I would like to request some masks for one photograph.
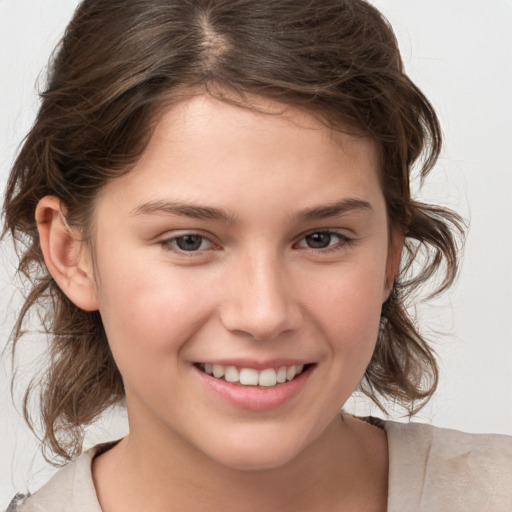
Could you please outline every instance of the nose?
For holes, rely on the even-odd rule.
[[[231,272],[228,279],[225,283],[226,299],[222,305],[220,313],[222,324],[229,331],[247,335],[259,340],[268,340],[273,339],[286,332],[293,331],[299,328],[302,322],[302,313],[290,285],[289,274],[276,256],[264,255],[253,255],[239,262]]]

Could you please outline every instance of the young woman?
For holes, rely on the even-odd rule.
[[[34,495],[15,498],[9,510],[32,511],[244,510],[368,510],[508,510],[512,503],[510,488],[512,441],[505,436],[464,434],[416,424],[405,425],[351,417],[339,411],[357,387],[381,405],[390,399],[416,412],[435,391],[438,371],[433,353],[404,308],[408,293],[445,269],[438,292],[449,286],[455,277],[461,220],[451,211],[412,199],[409,184],[410,169],[419,159],[426,177],[442,147],[439,125],[431,105],[403,71],[394,35],[382,16],[366,2],[333,0],[86,0],[78,7],[55,56],[39,114],[12,169],[4,206],[6,231],[22,244],[20,269],[33,283],[13,335],[14,347],[23,334],[27,314],[35,307],[45,308],[44,323],[50,338],[50,356],[41,394],[44,445],[55,455],[72,461]],[[130,431],[124,439],[80,453],[83,431],[105,408],[126,400]]]

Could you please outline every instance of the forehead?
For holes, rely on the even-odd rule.
[[[377,149],[373,139],[331,129],[315,115],[302,109],[260,98],[252,98],[249,105],[242,107],[205,95],[197,95],[174,105],[161,113],[151,138],[140,159],[132,171],[108,184],[101,194],[107,194],[113,189],[131,204],[141,199],[152,200],[166,199],[164,195],[172,195],[174,199],[211,203],[231,201],[234,205],[241,196],[247,201],[257,199],[271,205],[289,195],[301,203],[300,207],[305,208],[316,202],[336,202],[346,191],[352,196],[363,196],[380,192]]]
[[[240,137],[247,133],[264,135],[270,133],[280,132],[280,139],[285,140],[287,135],[297,138],[308,138],[312,144],[320,142],[327,144],[331,144],[351,153],[362,151],[366,153],[375,153],[376,143],[356,128],[351,127],[337,119],[334,124],[325,116],[314,110],[309,110],[293,104],[280,102],[252,94],[244,95],[243,100],[234,98],[228,93],[219,93],[220,97],[198,92],[164,109],[158,117],[157,127],[151,140],[154,145],[169,134],[176,136],[179,132],[184,135],[183,140],[188,136],[197,137],[206,132],[211,139],[211,130],[216,126],[219,138],[227,135]],[[255,138],[252,143],[259,143]]]

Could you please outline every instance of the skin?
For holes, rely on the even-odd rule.
[[[236,509],[241,510],[385,510],[387,486],[387,445],[384,431],[338,413],[361,379],[376,344],[381,307],[388,295],[399,261],[401,237],[389,230],[385,202],[379,182],[377,150],[371,139],[332,131],[307,112],[256,99],[271,115],[231,105],[201,94],[172,107],[162,117],[140,161],[132,171],[104,186],[97,199],[93,224],[93,258],[60,216],[61,205],[54,197],[43,198],[38,207],[37,216],[46,264],[63,290],[81,308],[100,311],[109,342],[125,384],[130,434],[112,449],[94,460],[93,475],[103,511]],[[211,392],[199,377],[196,363],[235,358],[259,362],[292,357],[314,364],[305,385],[295,397],[278,407],[260,412],[237,407]],[[198,251],[181,251],[178,244],[186,234],[201,235]],[[213,218],[197,218],[197,207],[215,209]],[[325,247],[311,246],[312,233],[320,234]]]

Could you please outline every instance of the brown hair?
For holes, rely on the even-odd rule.
[[[338,128],[350,126],[372,137],[380,147],[383,188],[391,224],[401,227],[407,234],[401,272],[382,311],[380,334],[374,354],[360,387],[383,409],[383,399],[392,399],[414,412],[433,394],[439,374],[433,353],[404,308],[408,293],[438,273],[445,262],[445,270],[434,294],[451,285],[457,270],[456,234],[461,231],[461,220],[452,211],[415,202],[410,196],[409,179],[413,164],[421,159],[420,175],[424,178],[434,165],[441,147],[441,131],[433,107],[404,73],[392,28],[374,7],[361,0],[87,0],[79,5],[54,56],[38,116],[19,153],[9,178],[4,206],[5,233],[10,232],[20,251],[19,271],[30,280],[30,290],[12,333],[13,353],[24,331],[29,311],[41,304],[44,313],[43,324],[50,339],[50,359],[39,396],[43,430],[43,444],[59,456],[68,459],[80,451],[84,428],[106,409],[124,398],[122,379],[111,354],[99,313],[82,311],[60,291],[43,263],[34,216],[37,203],[45,194],[59,197],[65,205],[68,222],[86,232],[95,197],[105,182],[130,170],[144,150],[163,104],[179,101],[187,91],[202,89],[229,101],[252,94],[302,106]],[[27,405],[36,388],[32,386],[26,391],[24,413],[32,427]],[[422,265],[414,276],[410,272],[419,255]]]

